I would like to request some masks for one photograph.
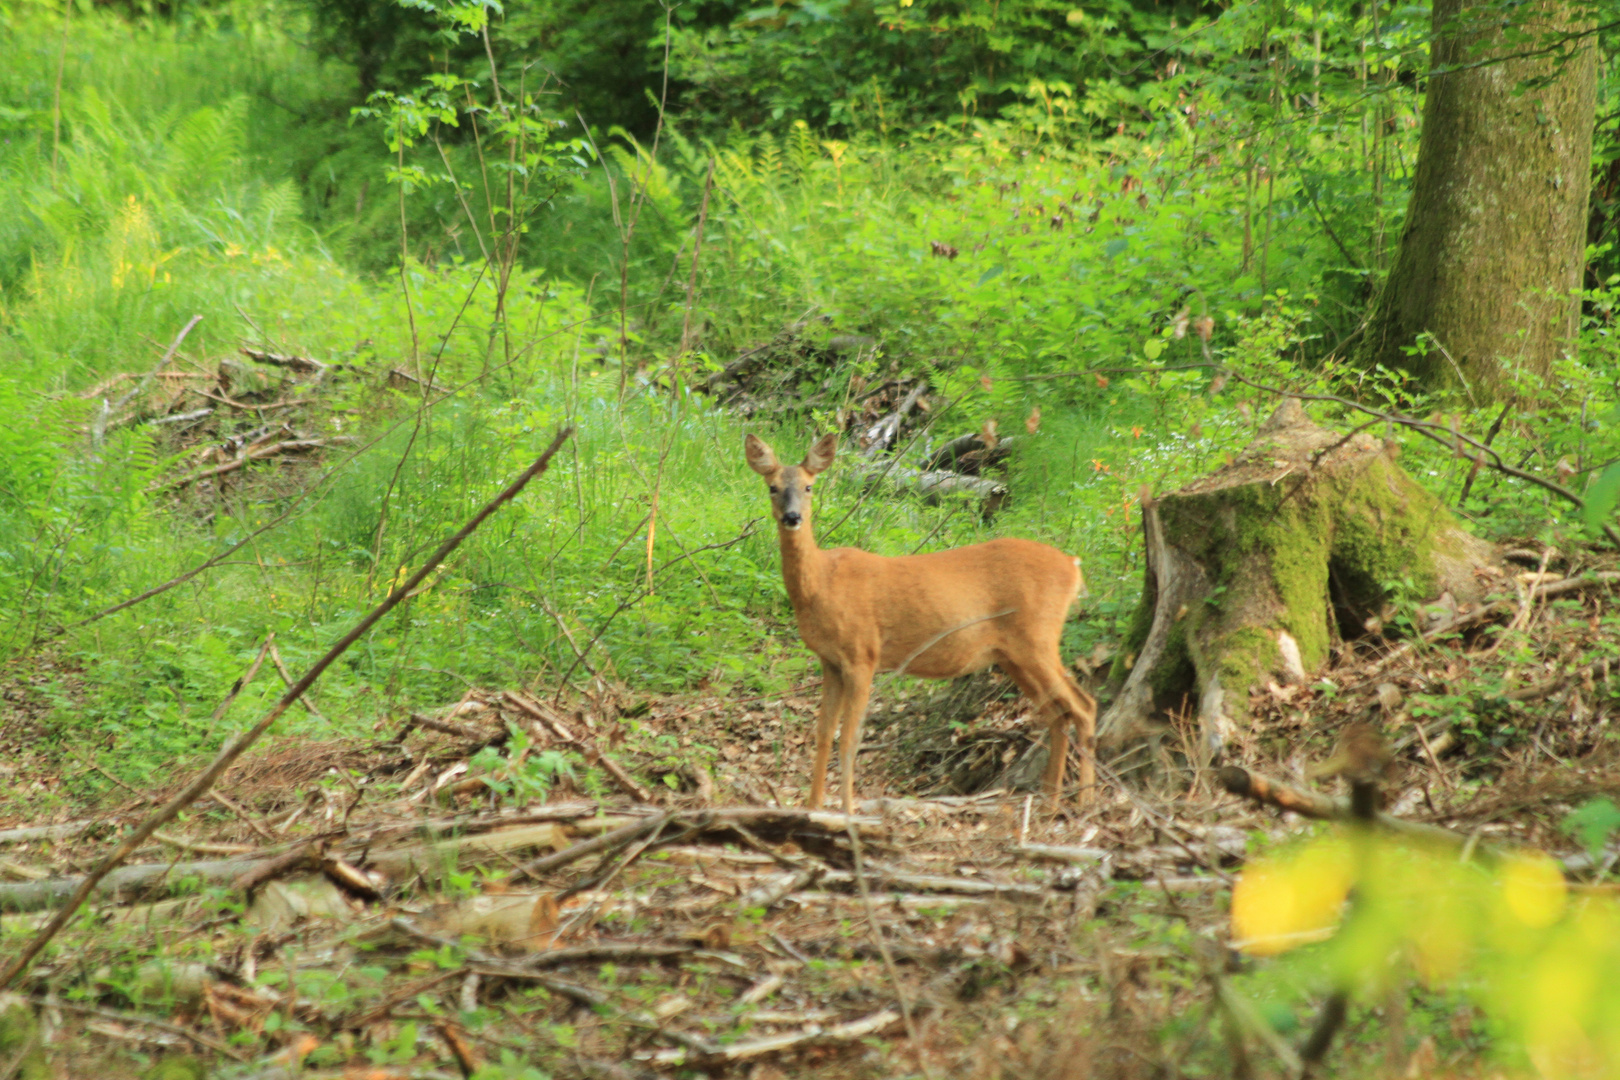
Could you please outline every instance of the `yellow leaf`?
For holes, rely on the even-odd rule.
[[[1543,928],[1555,922],[1563,912],[1567,899],[1567,887],[1559,865],[1543,852],[1515,854],[1505,860],[1502,872],[1504,900],[1508,909],[1520,922],[1532,928]]]
[[[1312,845],[1295,855],[1275,860],[1259,860],[1244,872],[1234,888],[1232,902],[1232,932],[1235,946],[1255,955],[1273,955],[1332,935],[1353,880],[1349,848],[1341,840],[1327,840]]]

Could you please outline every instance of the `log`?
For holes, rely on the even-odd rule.
[[[274,876],[302,868],[312,859],[310,846],[302,844],[290,851],[259,858],[125,865],[106,876],[91,895],[100,903],[129,904],[165,896],[182,884],[225,885],[237,891],[249,891]],[[438,869],[452,859],[487,858],[512,851],[559,844],[565,835],[554,823],[542,823],[452,839],[434,844],[419,844],[370,852],[368,866],[396,878],[418,869]],[[20,883],[0,883],[0,912],[31,912],[58,906],[82,884],[84,878],[75,876]]]
[[[1248,717],[1249,692],[1274,680],[1284,685],[1304,683],[1327,657],[1333,640],[1356,635],[1387,603],[1384,582],[1407,578],[1418,595],[1478,603],[1501,573],[1495,547],[1463,531],[1445,507],[1396,466],[1395,446],[1364,432],[1343,436],[1313,424],[1295,399],[1286,399],[1247,448],[1223,469],[1160,498],[1142,497],[1146,566],[1142,598],[1112,675],[1124,685],[1098,723],[1099,744],[1110,749],[1153,732],[1158,717],[1189,702],[1197,705],[1200,756],[1213,760]]]
[[[867,489],[886,485],[900,492],[916,495],[929,505],[937,505],[945,496],[964,495],[980,499],[986,516],[994,514],[1004,505],[1009,495],[1009,487],[1000,481],[943,470],[920,470],[873,462],[851,464],[848,474],[861,480]]]
[[[946,470],[974,476],[981,475],[984,470],[1000,464],[1010,456],[1017,437],[1011,436],[1000,437],[992,444],[987,443],[982,432],[973,432],[949,441],[924,460],[922,467],[925,471]]]
[[[329,370],[328,365],[312,359],[295,355],[279,354],[247,347],[242,347],[241,353],[254,362],[280,368],[304,375],[320,375]]]
[[[97,901],[127,904],[166,895],[184,881],[189,883],[199,881],[205,885],[226,885],[257,867],[262,860],[231,859],[180,863],[137,864],[121,867],[106,875],[90,895]],[[85,880],[81,875],[14,884],[0,884],[0,912],[31,912],[59,906],[75,893]]]
[[[917,382],[896,409],[869,427],[862,437],[864,445],[862,453],[866,459],[871,460],[891,446],[897,437],[905,416],[914,408],[928,388],[925,382]]]
[[[38,841],[54,841],[76,837],[100,826],[115,827],[116,822],[95,820],[82,820],[62,824],[42,826],[32,826],[0,830],[0,845],[27,843]]]

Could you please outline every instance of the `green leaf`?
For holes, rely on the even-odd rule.
[[[1620,498],[1620,463],[1615,463],[1607,468],[1590,487],[1586,493],[1583,514],[1585,524],[1589,532],[1594,535],[1600,534],[1605,523],[1613,513]]]
[[[1575,836],[1594,857],[1601,851],[1607,838],[1620,826],[1620,808],[1607,798],[1599,798],[1588,802],[1567,816],[1561,826],[1564,831]]]
[[[1005,269],[1004,265],[997,265],[988,269],[982,273],[975,284],[982,285],[1000,276],[1004,273]]]
[[[1163,340],[1159,339],[1151,339],[1144,344],[1143,351],[1146,357],[1150,360],[1157,360],[1164,350],[1165,344]]]

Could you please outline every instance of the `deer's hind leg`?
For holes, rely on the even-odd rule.
[[[1088,802],[1095,790],[1094,737],[1096,709],[1094,701],[1072,680],[1059,662],[1031,662],[1002,658],[998,662],[1036,707],[1037,713],[1048,725],[1049,758],[1043,779],[1043,790],[1055,804],[1060,798],[1067,765],[1069,726],[1073,724],[1082,752],[1079,776],[1081,784],[1080,802]]]
[[[1079,777],[1081,786],[1080,802],[1085,803],[1094,799],[1097,790],[1096,767],[1096,732],[1097,704],[1095,698],[1079,686],[1066,669],[1059,668],[1067,703],[1067,711],[1073,722],[1080,751]]]
[[[816,744],[809,802],[809,809],[819,809],[823,801],[833,736],[838,726],[845,689],[845,678],[840,668],[823,658],[822,664],[823,678],[822,696],[816,726]]]

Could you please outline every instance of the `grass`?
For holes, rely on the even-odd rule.
[[[1348,375],[1305,363],[1346,328],[1334,250],[1306,212],[1296,177],[1280,175],[1264,221],[1238,141],[1245,118],[1232,104],[1201,97],[1206,127],[1088,138],[1082,110],[1032,140],[1012,124],[835,145],[802,128],[707,146],[671,118],[658,163],[631,142],[607,140],[602,159],[538,195],[500,317],[493,267],[454,255],[475,248],[452,187],[431,183],[404,198],[411,260],[387,274],[401,211],[378,132],[339,107],[353,74],[305,50],[288,8],[246,1],[182,20],[129,22],[104,12],[76,12],[62,74],[60,141],[53,134],[61,12],[29,2],[0,13],[18,60],[0,75],[0,199],[19,208],[0,228],[0,595],[14,613],[0,639],[19,676],[54,668],[27,696],[58,747],[88,740],[109,773],[140,779],[217,743],[225,731],[205,719],[269,632],[294,668],[318,652],[568,422],[581,430],[560,468],[497,520],[317,690],[337,732],[367,731],[379,718],[455,698],[469,685],[604,681],[648,693],[716,683],[771,693],[802,680],[811,662],[792,634],[769,523],[762,491],[739,453],[745,427],[792,452],[838,421],[836,399],[750,426],[697,395],[674,389],[793,322],[811,339],[858,332],[875,342],[833,373],[843,386],[902,370],[925,373],[948,404],[911,452],[994,419],[1009,433],[1041,411],[1014,464],[1012,503],[990,523],[964,504],[868,496],[835,469],[818,491],[827,541],[895,554],[1014,534],[1041,539],[1082,556],[1092,592],[1065,648],[1085,651],[1114,634],[1140,587],[1138,492],[1170,490],[1245,443],[1270,407],[1264,395],[1214,384],[1206,371],[1142,372],[1199,358],[1186,320],[1209,316],[1220,359],[1278,384],[1342,390]],[[318,432],[359,440],[302,471],[271,471],[219,492],[164,495],[154,489],[186,468],[179,445],[149,428],[116,428],[99,447],[90,436],[108,376],[147,370],[181,325],[200,314],[175,367],[208,372],[243,343],[350,365],[307,414]],[[1604,416],[1612,393],[1594,377],[1613,348],[1593,336],[1595,359],[1562,372],[1557,399],[1503,433],[1502,446],[1598,459],[1615,435],[1573,426],[1571,399]],[[189,585],[57,638],[53,631],[175,576],[287,513],[286,520]],[[1539,501],[1491,477],[1475,486],[1471,508],[1520,529],[1568,528]],[[1318,165],[1335,167],[1347,217],[1369,196],[1344,133],[1311,131]],[[1450,491],[1461,481],[1454,458],[1417,442],[1404,461],[1423,480]],[[396,369],[454,391],[431,404],[389,385]],[[446,148],[459,176],[479,175],[478,145]],[[646,195],[630,242],[623,233],[632,182]],[[1389,378],[1366,389],[1428,408]],[[490,198],[477,187],[465,193],[477,222]],[[288,733],[334,730],[294,714]],[[684,330],[698,347],[671,368]],[[262,705],[261,684],[237,708]]]

